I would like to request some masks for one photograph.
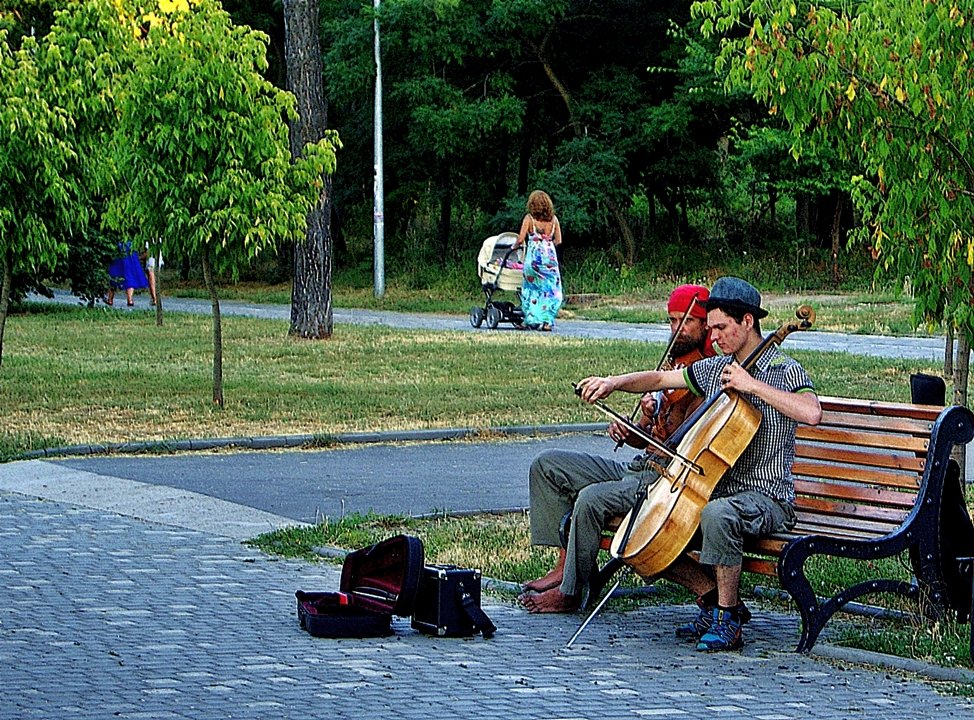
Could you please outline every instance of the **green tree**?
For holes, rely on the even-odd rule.
[[[746,5],[736,0],[709,0],[693,5],[705,34],[722,33],[725,37],[717,67],[731,86],[747,88],[791,127],[795,155],[829,144],[860,168],[852,180],[854,202],[864,224],[851,234],[852,240],[869,246],[878,261],[877,271],[902,283],[908,279],[916,300],[916,322],[944,323],[961,331],[955,386],[955,401],[965,403],[970,342],[974,334],[974,234],[971,229],[974,205],[974,143],[969,132],[974,120],[972,97],[974,17],[970,4],[947,0],[868,0],[838,8],[793,0],[764,0]]]
[[[68,248],[67,262],[59,264],[47,277],[37,277],[33,285],[43,292],[43,283],[70,281],[73,293],[92,303],[105,292],[108,282],[107,265],[118,254],[117,239],[103,232],[103,215],[109,200],[117,191],[112,139],[118,119],[114,89],[125,72],[135,47],[135,34],[120,22],[119,6],[109,0],[93,0],[85,3],[66,2],[55,12],[53,25],[39,43],[38,63],[45,79],[44,95],[63,109],[72,119],[66,138],[74,150],[74,160],[67,169],[76,190],[71,216],[73,227],[62,229]]]
[[[285,119],[294,117],[294,97],[275,88],[259,74],[265,66],[266,35],[234,24],[215,0],[159,0],[158,11],[131,18],[135,30],[148,24],[144,40],[120,91],[120,120],[116,145],[119,171],[129,188],[112,217],[119,228],[137,218],[139,240],[162,237],[166,257],[192,256],[200,259],[213,313],[213,403],[223,406],[222,329],[216,276],[226,274],[235,278],[243,267],[279,241],[297,239],[305,230],[305,217],[322,190],[325,173],[334,170],[334,147],[330,138],[305,146],[301,157],[292,162]]]
[[[484,235],[519,224],[526,192],[540,185],[551,191],[566,231],[566,250],[600,248],[628,265],[647,255],[653,240],[688,235],[689,215],[713,204],[719,140],[730,125],[730,110],[745,97],[728,99],[715,85],[711,48],[696,51],[687,63],[685,34],[670,31],[674,22],[682,26],[690,18],[688,4],[674,1],[649,5],[628,0],[472,1],[382,0],[381,15],[385,103],[386,207],[389,252],[412,264],[440,267],[443,261],[472,254]],[[371,9],[351,0],[324,0],[322,7],[326,86],[330,124],[340,129],[344,145],[342,166],[335,178],[335,202],[340,214],[355,215],[358,234],[367,237],[371,195],[372,157],[371,84],[373,80]],[[650,211],[636,218],[632,207],[637,196]]]
[[[69,225],[73,196],[77,192],[67,171],[75,152],[65,138],[71,126],[71,119],[61,107],[51,103],[44,93],[45,81],[37,64],[38,42],[32,37],[25,37],[21,46],[15,51],[7,41],[7,30],[0,30],[0,275],[0,361],[14,273],[42,274],[54,268],[68,252],[60,230]]]

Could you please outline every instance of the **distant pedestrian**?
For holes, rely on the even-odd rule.
[[[513,247],[526,243],[521,294],[521,305],[524,312],[523,328],[545,331],[552,330],[556,316],[563,302],[562,284],[556,247],[562,243],[562,236],[560,222],[554,213],[552,200],[548,194],[540,190],[534,190],[527,200],[527,213],[523,219],[518,238]]]
[[[154,256],[148,241],[144,250],[140,257],[144,262],[150,296],[150,305],[154,307],[157,303],[156,274],[164,264],[160,249]]]
[[[133,249],[131,241],[118,242],[119,255],[113,260],[108,269],[111,282],[105,302],[109,305],[113,305],[115,292],[121,289],[125,290],[128,306],[134,306],[134,290],[148,288],[148,280],[143,269],[137,253]]]

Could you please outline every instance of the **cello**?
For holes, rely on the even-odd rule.
[[[667,569],[683,552],[699,526],[701,512],[718,481],[735,463],[753,438],[761,421],[761,413],[736,391],[723,390],[705,403],[680,427],[667,444],[672,451],[671,459],[657,482],[643,492],[633,508],[624,518],[612,541],[610,553],[645,578],[655,577]],[[744,369],[750,369],[772,342],[779,346],[791,332],[809,329],[815,320],[814,309],[802,305],[796,312],[797,322],[786,323],[765,338],[741,364]]]

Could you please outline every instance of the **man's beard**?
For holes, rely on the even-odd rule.
[[[696,349],[702,348],[703,344],[702,340],[698,342],[689,338],[679,338],[674,342],[671,353],[671,358],[678,358]]]

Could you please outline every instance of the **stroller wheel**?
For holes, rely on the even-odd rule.
[[[482,324],[485,316],[483,308],[476,306],[471,309],[469,318],[471,326],[478,329]]]
[[[498,325],[501,319],[502,314],[500,309],[492,305],[487,309],[486,319],[487,327],[490,329],[495,329]]]

